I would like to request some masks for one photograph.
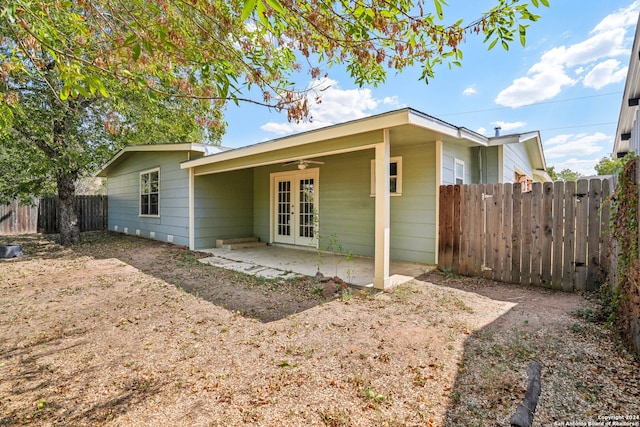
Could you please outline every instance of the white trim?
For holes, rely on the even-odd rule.
[[[439,223],[440,219],[439,215],[440,209],[439,211],[440,201],[439,197],[440,191],[440,187],[442,184],[443,152],[443,142],[440,140],[435,140],[435,159],[436,165],[435,188],[436,201],[435,205],[435,252],[434,259],[436,266],[438,262],[439,244]]]
[[[442,135],[471,142],[486,147],[490,139],[467,129],[455,126],[438,119],[408,108],[403,109],[322,128],[249,146],[228,151],[182,163],[181,168],[186,168],[218,163],[226,161],[305,145],[327,140],[346,137],[369,132],[382,131],[401,126],[414,126],[433,131]]]
[[[376,180],[375,185],[377,195],[375,199],[375,228],[374,232],[375,236],[374,273],[373,284],[376,289],[385,289],[391,286],[391,282],[389,273],[390,257],[390,180],[389,176],[390,154],[390,140],[389,129],[384,129],[384,142],[376,145],[375,152],[375,160]]]
[[[254,163],[249,163],[237,166],[220,169],[214,171],[200,172],[196,172],[194,176],[202,176],[212,174],[222,173],[250,168],[286,163],[302,159],[307,159],[307,160],[319,157],[328,156],[372,149],[376,146],[374,143],[370,144],[342,149],[309,153],[303,156],[287,157],[274,160],[265,161]],[[190,166],[184,166],[186,163],[182,163],[180,168],[184,169]]]
[[[462,159],[454,158],[454,184],[457,185],[461,185],[465,184],[465,180],[466,168],[465,163]],[[462,166],[462,176],[458,176],[458,165]],[[462,179],[460,183],[458,183],[458,178]]]
[[[498,147],[498,183],[504,183],[504,146],[502,145]]]
[[[223,147],[198,143],[172,143],[168,144],[155,144],[133,145],[127,146],[120,150],[97,172],[95,176],[103,177],[107,177],[109,169],[117,163],[124,154],[134,152],[177,152],[181,151],[198,152],[208,155],[229,150]]]
[[[159,165],[158,167],[152,168],[145,170],[139,172],[138,189],[138,204],[139,210],[138,217],[160,218],[160,196],[161,192],[160,185],[161,182],[160,175],[161,177]],[[158,175],[158,180],[157,184],[158,188],[157,195],[158,193],[158,213],[154,215],[155,214],[142,214],[142,205],[141,201],[142,191],[142,176],[146,174],[150,174],[157,171]]]
[[[402,178],[403,174],[402,163],[402,156],[398,156],[394,157],[390,157],[389,164],[396,163],[396,175],[395,175],[397,179],[396,184],[396,192],[390,192],[390,196],[394,197],[397,196],[402,196],[403,189],[402,184],[403,179]],[[375,159],[371,159],[371,179],[370,196],[375,198]],[[391,175],[389,175],[389,179],[391,179]]]
[[[189,172],[188,184],[189,198],[189,250],[195,250],[195,182],[194,169],[190,167]]]

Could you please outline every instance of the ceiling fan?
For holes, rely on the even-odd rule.
[[[297,165],[298,169],[303,170],[307,168],[309,164],[317,164],[321,165],[325,163],[324,162],[311,160],[310,160],[301,159],[297,160],[285,163],[283,166],[284,167],[291,165]]]

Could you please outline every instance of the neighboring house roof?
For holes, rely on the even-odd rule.
[[[544,155],[539,131],[527,132],[529,133],[503,135],[489,138],[489,145],[492,146],[512,144],[524,144],[524,146],[528,156],[532,163],[533,173],[540,181],[548,182],[553,181],[547,171],[546,162]]]
[[[96,174],[97,177],[107,177],[112,169],[129,157],[132,153],[141,152],[192,152],[201,153],[206,156],[229,150],[229,148],[198,143],[172,143],[168,144],[155,144],[133,145],[127,146],[117,152]]]
[[[288,154],[317,142],[360,135],[387,129],[395,129],[402,133],[402,139],[423,138],[428,137],[446,142],[464,143],[473,146],[486,146],[523,142],[531,147],[528,151],[534,163],[534,168],[546,171],[546,165],[542,151],[542,145],[538,132],[502,136],[490,138],[463,127],[459,127],[411,108],[405,108],[351,121],[264,142],[210,155],[181,163],[183,169],[232,161],[235,168],[258,166],[252,162],[251,157],[271,153],[279,152],[273,159],[259,164],[267,164],[294,160],[308,155]],[[364,138],[359,148],[376,141]],[[241,163],[244,158],[247,163]]]
[[[629,152],[630,147],[631,133],[633,129],[637,114],[640,102],[640,17],[639,17],[630,58],[618,122],[612,154],[614,158],[623,156]]]

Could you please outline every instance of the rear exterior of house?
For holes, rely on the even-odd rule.
[[[145,146],[130,146],[118,153],[103,169],[97,176],[108,177],[107,186],[109,198],[108,230],[150,238],[185,246],[189,245],[188,210],[188,193],[186,187],[188,180],[188,172],[180,169],[180,163],[194,158],[201,157],[205,154],[220,151],[215,147],[210,147],[199,144],[160,144]]]
[[[254,236],[267,243],[305,248],[317,248],[374,257],[379,287],[386,287],[389,259],[435,264],[437,260],[438,191],[439,185],[543,180],[546,172],[538,133],[488,138],[410,109],[404,109],[234,150],[218,150],[208,156],[198,144],[185,144],[161,151],[155,146],[131,151],[115,157],[99,174],[108,177],[109,203],[109,229],[202,249],[215,247],[216,240]]]

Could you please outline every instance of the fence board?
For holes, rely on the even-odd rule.
[[[531,280],[532,236],[531,231],[532,227],[531,220],[531,200],[532,196],[531,192],[524,192],[522,195],[522,245],[521,249],[522,253],[521,258],[521,283],[526,284],[530,284]]]
[[[553,235],[552,258],[552,288],[557,289],[562,289],[562,266],[563,247],[564,213],[564,182],[555,182],[553,192],[554,197],[553,206]]]
[[[545,287],[551,287],[552,258],[553,236],[553,183],[548,182],[543,184],[542,205],[542,240],[541,245],[542,249],[541,264],[541,284]]]
[[[483,234],[484,222],[484,202],[481,195],[484,194],[484,185],[471,185],[472,192],[473,208],[473,215],[470,220],[472,240],[472,248],[470,252],[470,272],[475,276],[480,276],[482,272],[482,266],[484,263],[484,244],[483,246],[484,238]]]
[[[589,195],[589,222],[588,226],[589,230],[588,245],[588,272],[586,286],[587,290],[596,290],[603,279],[601,271],[600,256],[600,234],[601,230],[600,226],[602,221],[600,217],[601,211],[600,206],[600,202],[602,194],[602,182],[599,180],[592,180]]]
[[[492,242],[492,250],[488,257],[490,257],[489,266],[492,279],[496,280],[500,280],[501,268],[502,268],[501,263],[500,253],[502,246],[502,238],[501,234],[502,230],[502,211],[503,207],[502,190],[502,185],[492,185],[492,197],[488,201],[488,206],[490,210],[487,215],[488,225],[487,232]]]
[[[460,231],[461,242],[460,249],[460,263],[459,274],[465,275],[470,273],[469,268],[470,263],[469,258],[471,243],[471,233],[465,232],[464,225],[464,218],[470,218],[471,213],[470,209],[474,206],[471,197],[471,186],[461,186],[461,201],[462,205],[460,211],[461,218]]]
[[[452,231],[452,254],[453,258],[452,263],[452,270],[458,272],[460,271],[460,244],[461,232],[460,227],[462,202],[461,197],[460,186],[453,186],[453,200]]]
[[[522,183],[513,184],[512,232],[512,253],[511,276],[511,281],[514,283],[520,283],[521,277],[521,243],[522,221]]]
[[[565,182],[564,201],[564,229],[563,234],[564,238],[563,247],[563,266],[562,291],[572,291],[574,286],[575,264],[575,205],[576,183],[571,181]]]
[[[577,184],[576,207],[575,217],[576,219],[576,226],[575,259],[575,280],[574,285],[576,290],[586,290],[587,262],[587,246],[589,230],[588,227],[589,203],[589,181],[585,179],[580,179]]]
[[[438,267],[440,270],[444,270],[449,267],[445,259],[446,249],[448,245],[446,229],[447,220],[453,208],[453,202],[449,197],[449,188],[446,186],[440,186],[439,191],[439,201],[440,205],[439,212],[439,223],[438,234],[439,238],[438,251]]]
[[[531,268],[531,282],[533,285],[540,286],[542,282],[541,271],[542,245],[542,183],[533,183],[531,194],[531,221],[532,245]]]
[[[482,216],[483,220],[483,231],[482,235],[484,240],[483,255],[481,269],[483,277],[488,278],[492,278],[491,266],[487,265],[492,259],[491,255],[493,251],[493,243],[490,234],[487,230],[489,230],[489,225],[493,225],[491,221],[490,215],[492,211],[491,207],[493,195],[493,186],[490,184],[484,186],[484,189],[481,197],[482,199],[482,205],[481,203],[483,214]]]
[[[502,263],[501,273],[498,280],[505,282],[511,281],[512,251],[512,223],[513,185],[503,185],[503,206],[502,210],[503,216],[501,238],[501,249],[500,256],[503,262]]]
[[[600,241],[600,264],[603,269],[608,270],[611,264],[611,252],[612,238],[611,240],[609,225],[611,209],[611,203],[610,199],[612,190],[612,179],[607,179],[602,181],[602,189],[600,209],[601,226]],[[614,283],[613,281],[609,280],[609,283]]]

